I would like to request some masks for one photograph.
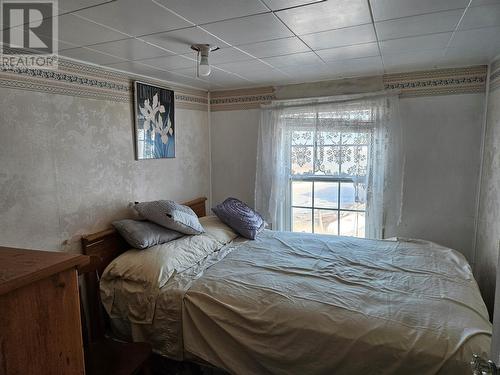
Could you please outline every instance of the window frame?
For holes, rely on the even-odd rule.
[[[313,144],[305,147],[311,147],[313,151],[312,156],[312,161],[313,169],[312,174],[300,174],[296,175],[292,173],[292,153],[293,147],[302,147],[292,145],[291,138],[295,129],[289,132],[288,150],[288,156],[289,180],[287,188],[287,195],[285,201],[286,211],[286,223],[288,228],[293,232],[293,208],[311,210],[311,233],[315,233],[315,210],[322,210],[336,212],[337,216],[337,223],[336,234],[329,234],[332,235],[341,236],[341,228],[342,212],[349,212],[364,213],[366,222],[367,208],[367,201],[363,210],[357,209],[342,208],[341,199],[341,191],[342,183],[355,183],[354,177],[342,177],[342,162],[338,164],[338,175],[333,174],[317,175],[316,171],[317,155],[318,147],[338,147],[340,151],[344,147],[366,147],[367,155],[370,155],[371,149],[370,149],[373,139],[373,132],[371,127],[366,127],[369,134],[369,138],[366,143],[358,144],[342,144],[342,137],[343,132],[339,130],[340,140],[338,144],[318,146],[317,141],[317,134],[318,128],[316,127],[312,130],[308,130],[313,132]],[[315,182],[331,182],[337,184],[337,203],[336,208],[316,206],[315,201]],[[311,182],[311,206],[293,205],[293,183],[297,181]],[[316,122],[319,118],[319,112],[316,110]],[[364,237],[357,236],[355,237],[366,238],[366,228],[365,226]],[[367,123],[373,123],[369,120]]]

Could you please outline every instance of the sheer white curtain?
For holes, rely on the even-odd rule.
[[[284,101],[275,102],[262,108],[259,130],[255,198],[255,206],[274,230],[290,230],[290,183],[293,166],[300,166],[300,174],[319,176],[336,174],[342,175],[343,171],[333,172],[331,165],[346,157],[339,149],[328,146],[338,137],[351,138],[350,142],[361,143],[367,147],[353,147],[349,156],[349,176],[356,189],[366,189],[366,238],[383,238],[386,205],[390,205],[400,211],[402,199],[402,168],[404,161],[401,145],[401,132],[399,124],[398,96],[393,93],[378,93],[370,94]],[[312,156],[310,150],[314,150]]]

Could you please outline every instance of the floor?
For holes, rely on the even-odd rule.
[[[228,373],[222,370],[217,369],[206,366],[203,366],[188,362],[181,362],[168,359],[155,354],[153,355],[152,366],[154,375],[227,375]]]

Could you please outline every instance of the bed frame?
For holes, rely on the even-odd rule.
[[[86,235],[82,237],[82,250],[84,254],[90,257],[90,264],[80,271],[85,275],[85,292],[89,318],[90,322],[97,322],[102,320],[103,314],[101,307],[99,287],[99,280],[102,274],[111,261],[121,254],[129,249],[130,247],[115,229],[111,228],[97,233]],[[201,197],[181,204],[188,206],[200,217],[206,216],[206,197]],[[91,341],[93,337],[100,337],[104,334],[105,328],[99,324],[90,324],[90,332],[88,332]]]

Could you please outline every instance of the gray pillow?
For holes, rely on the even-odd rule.
[[[168,200],[160,200],[158,201],[136,203],[135,208],[141,216],[153,222],[166,228],[174,230],[181,233],[193,235],[200,234],[205,231],[199,221],[197,216],[191,208]]]
[[[152,246],[169,242],[183,236],[181,233],[167,229],[154,223],[147,221],[143,221],[128,219],[113,222],[112,224],[129,245],[137,249],[145,249]]]
[[[262,217],[258,213],[241,201],[235,198],[227,198],[224,202],[218,205],[214,208],[211,209],[220,220],[242,236],[254,240],[258,233],[262,231],[265,227],[265,222]]]

